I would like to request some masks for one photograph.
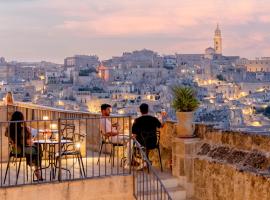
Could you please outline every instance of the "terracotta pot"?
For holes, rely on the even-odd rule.
[[[180,137],[194,137],[194,133],[195,127],[193,123],[194,113],[195,112],[176,112],[176,116],[178,121],[177,126],[177,136]]]

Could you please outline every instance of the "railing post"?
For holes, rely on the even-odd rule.
[[[61,159],[62,161],[61,156],[61,149],[62,151],[61,144],[61,137],[62,139],[61,130],[61,120],[62,119],[58,118],[58,132],[59,138],[58,136],[59,140],[58,138],[59,143],[58,144],[59,148],[58,153],[59,151],[59,159],[58,157],[59,161],[59,170],[58,179],[61,183],[62,179],[62,166]]]
[[[129,117],[129,151],[128,149],[129,153],[129,159],[128,157],[129,166],[129,174],[131,174],[131,169],[132,155],[130,154],[133,154],[132,150],[133,146],[132,131],[132,120],[130,115]]]

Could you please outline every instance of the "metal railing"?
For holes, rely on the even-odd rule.
[[[142,166],[141,170],[138,170],[133,167],[132,169],[133,181],[133,187],[134,197],[138,200],[152,199],[155,200],[172,200],[172,199],[169,193],[159,177],[157,171],[152,167],[151,163],[147,157],[144,149],[134,138],[134,150],[132,159],[132,163],[136,162],[135,156],[139,156],[139,161]]]
[[[70,118],[74,118],[76,119],[81,118],[94,117],[98,117],[101,115],[97,114],[88,112],[59,109],[50,107],[37,105],[29,103],[17,102],[12,105],[5,106],[7,109],[7,119],[8,121],[10,119],[10,115],[15,111],[19,111],[23,113],[25,117],[25,120],[56,120],[60,118],[63,119]]]
[[[26,120],[22,121],[4,121],[0,122],[0,188],[14,186],[50,182],[59,182],[69,180],[76,180],[117,175],[128,175],[133,174],[133,185],[134,197],[137,199],[172,199],[158,175],[157,171],[153,168],[144,151],[137,141],[131,139],[131,134],[132,118],[129,116],[115,116],[103,118],[99,116],[92,116],[87,113],[71,113],[59,111],[33,108],[17,106],[7,106],[7,119],[11,119],[11,115],[16,111],[20,111],[24,115]],[[148,169],[139,171],[132,167],[133,163],[131,154],[136,153],[146,165]],[[114,132],[115,126],[118,134],[113,137],[108,137],[108,133]],[[130,145],[134,141],[134,146]]]
[[[130,168],[124,165],[125,157],[126,153],[130,158],[131,147],[126,143],[129,143],[131,124],[131,119],[128,115],[123,117],[108,117],[104,118],[98,117],[92,117],[76,119],[72,118],[68,119],[46,120],[14,121],[0,122],[0,187],[10,187],[10,186],[70,180],[74,180],[116,175],[126,175],[130,174]],[[104,128],[106,133],[113,132],[114,127],[118,134],[114,138],[101,135]],[[111,130],[107,129],[111,126]]]

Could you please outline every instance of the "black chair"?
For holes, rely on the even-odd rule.
[[[75,125],[73,124],[63,124],[61,125],[65,127],[61,130],[61,133],[62,139],[68,140],[72,142],[69,144],[62,145],[62,147],[61,154],[57,153],[55,157],[56,157],[56,168],[58,168],[60,167],[57,167],[59,159],[61,159],[61,157],[68,156],[75,156],[78,161],[80,172],[81,177],[86,177],[86,175],[82,157],[80,149],[79,150],[77,146],[76,148],[76,144],[83,141],[86,135],[84,134],[79,133],[75,133]],[[68,171],[71,177],[71,175],[70,170],[69,170],[65,168],[61,168],[62,169]]]
[[[161,160],[160,143],[160,131],[155,131],[157,132],[142,132],[141,135],[141,141],[138,142],[144,147],[146,154],[146,155],[149,160],[149,154],[151,150],[153,150],[157,149],[158,151],[159,160],[160,164],[161,171],[163,171],[162,160]]]
[[[21,154],[14,153],[14,148],[12,144],[10,143],[9,142],[9,147],[10,151],[7,165],[4,179],[4,184],[5,184],[8,172],[8,171],[10,168],[10,163],[15,163],[19,162],[19,164],[18,168],[16,172],[16,186],[17,184],[19,175],[21,166],[22,159],[25,158],[26,160],[26,157],[22,155],[24,154],[19,153]],[[28,180],[28,166],[26,166],[26,170],[27,182]],[[20,159],[19,160],[19,161],[16,160]]]
[[[111,150],[110,154],[109,161],[110,162],[112,158],[112,166],[114,166],[115,151],[115,147],[122,147],[125,145],[122,143],[113,143],[110,139],[110,137],[106,137],[102,132],[100,132],[101,138],[101,143],[99,153],[97,164],[101,163],[100,162],[100,157],[103,149],[103,145],[107,145],[105,144],[111,145]],[[121,164],[122,162],[123,157],[121,160]],[[120,135],[119,138],[121,137]]]

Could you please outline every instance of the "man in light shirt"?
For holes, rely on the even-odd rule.
[[[129,158],[129,147],[130,143],[129,141],[130,139],[128,135],[119,134],[119,129],[118,131],[119,126],[118,123],[114,123],[113,125],[110,117],[109,119],[111,111],[111,106],[108,104],[102,104],[101,107],[101,112],[102,116],[100,120],[100,130],[102,135],[112,143],[115,144],[123,144],[125,149],[124,153],[125,158]],[[129,165],[129,159],[127,159],[128,163],[127,162],[124,164]]]

